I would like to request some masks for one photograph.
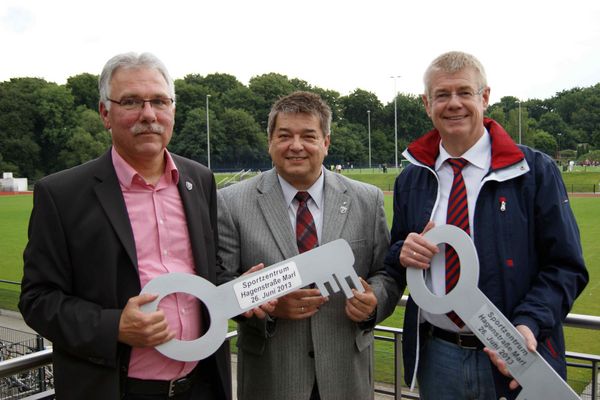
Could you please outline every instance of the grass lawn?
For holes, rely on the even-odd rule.
[[[600,235],[600,196],[590,198],[571,197],[571,204],[580,228],[585,259],[590,273],[590,283],[576,302],[572,312],[574,313],[600,316],[600,243],[597,239]],[[22,273],[22,254],[27,238],[27,224],[32,205],[32,195],[22,196],[0,196],[0,280],[20,281]],[[571,328],[565,328],[567,347],[569,351],[600,355],[600,331]],[[376,377],[378,381],[393,382],[393,344],[378,341],[376,345]],[[387,174],[378,173],[374,174],[364,170],[355,170],[344,174],[358,180],[370,182],[387,191],[392,189],[396,173],[391,168]],[[576,172],[564,173],[563,177],[569,191],[569,185],[597,185],[600,181],[600,172]],[[0,308],[15,310],[18,299],[19,286],[0,282]],[[569,369],[569,382],[578,392],[592,379],[589,370]],[[398,307],[396,313],[381,324],[383,325],[402,328],[404,308]],[[392,207],[392,195],[385,194],[385,205],[388,222],[391,227]],[[224,177],[219,173],[218,181]],[[235,324],[229,325],[235,330]]]

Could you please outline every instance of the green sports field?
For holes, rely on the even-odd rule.
[[[585,259],[590,275],[590,282],[575,304],[572,313],[600,316],[600,243],[597,239],[600,235],[600,194],[590,197],[571,196],[571,204],[580,228]],[[32,195],[22,195],[18,196],[0,196],[0,280],[20,281],[22,273],[22,252],[26,242],[28,220],[32,205]],[[565,328],[568,351],[600,355],[600,331],[571,328]],[[377,342],[376,351],[376,376],[378,381],[393,382],[393,371],[391,361],[393,357],[392,344]],[[0,308],[15,310],[20,286],[0,282]],[[569,373],[569,383],[578,391],[582,390],[590,380],[591,375],[589,370],[571,369]],[[394,327],[402,327],[403,308],[398,307],[397,312],[382,324]],[[389,224],[391,224],[392,208],[392,196],[386,193],[385,206]],[[381,187],[388,184],[393,177],[376,174],[379,181],[377,185]],[[365,173],[360,180],[373,181]]]

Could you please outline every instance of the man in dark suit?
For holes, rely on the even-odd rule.
[[[209,325],[208,314],[197,299],[179,292],[162,300],[159,311],[147,314],[140,311],[140,306],[155,299],[156,295],[139,295],[142,286],[158,275],[175,271],[193,273],[215,282],[217,231],[216,187],[212,173],[200,164],[169,153],[166,149],[172,135],[175,111],[175,95],[174,84],[162,62],[149,53],[140,54],[128,53],[115,56],[105,65],[99,81],[100,98],[99,109],[104,125],[111,133],[113,146],[106,154],[85,164],[44,178],[36,184],[27,246],[24,253],[24,274],[19,307],[28,325],[52,342],[56,394],[59,399],[231,399],[230,373],[224,345],[212,356],[200,362],[179,362],[163,356],[153,347],[174,338],[189,340],[197,338]]]

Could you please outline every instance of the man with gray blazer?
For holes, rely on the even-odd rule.
[[[342,238],[350,244],[355,257],[354,267],[365,289],[364,293],[354,292],[355,296],[348,301],[341,292],[324,298],[317,289],[309,287],[297,290],[279,299],[273,311],[265,318],[239,318],[238,361],[238,399],[295,400],[373,399],[373,326],[393,312],[399,296],[398,288],[383,269],[383,261],[389,245],[389,234],[384,213],[382,192],[373,186],[351,180],[325,169],[322,164],[330,143],[331,110],[318,95],[306,92],[295,92],[274,103],[268,119],[269,151],[275,168],[246,181],[218,191],[219,256],[225,268],[219,279],[221,283],[238,276],[257,264],[272,265],[321,244]]]

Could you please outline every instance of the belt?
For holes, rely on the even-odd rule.
[[[133,394],[162,395],[168,395],[168,397],[172,397],[176,395],[184,393],[191,389],[194,382],[194,378],[193,374],[190,374],[181,378],[169,381],[155,380],[148,380],[133,378],[127,378],[126,392]]]
[[[485,347],[481,341],[474,334],[470,333],[459,333],[455,332],[447,331],[443,329],[430,325],[429,332],[431,336],[457,345],[461,347],[466,349],[477,350],[481,350]]]

